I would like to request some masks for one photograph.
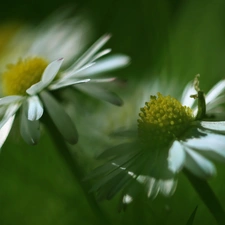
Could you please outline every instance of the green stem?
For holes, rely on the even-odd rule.
[[[184,173],[202,200],[214,217],[219,225],[223,225],[225,220],[225,212],[216,196],[211,188],[207,182],[208,181],[206,181],[195,176],[188,171],[189,170],[183,169]]]
[[[204,92],[200,91],[198,91],[198,111],[196,116],[196,120],[200,120],[204,118],[205,118],[206,114],[206,104],[205,99]]]
[[[92,210],[98,218],[101,223],[99,224],[110,224],[107,217],[101,209],[96,201],[95,197],[93,194],[89,193],[90,185],[89,183],[85,181],[86,182],[81,181],[84,179],[85,175],[79,164],[76,159],[71,152],[68,147],[64,140],[52,121],[46,111],[42,118],[45,125],[48,130],[50,135],[59,154],[62,157],[73,176],[75,181],[79,185],[82,190],[87,201],[92,209]]]

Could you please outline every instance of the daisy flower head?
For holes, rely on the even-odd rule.
[[[216,169],[212,161],[213,160],[225,162],[225,121],[219,121],[214,118],[213,112],[220,105],[225,103],[225,80],[220,81],[210,90],[206,96],[199,86],[199,75],[197,75],[193,82],[188,84],[185,89],[181,98],[181,102],[170,96],[165,96],[160,93],[150,96],[150,100],[140,110],[137,129],[119,131],[115,133],[118,136],[125,138],[125,142],[123,142],[106,150],[98,156],[99,159],[107,159],[107,162],[90,173],[90,175],[86,178],[100,180],[94,184],[91,190],[97,192],[99,199],[110,199],[122,189],[122,194],[121,201],[122,205],[130,203],[133,199],[140,191],[140,187],[144,187],[149,198],[154,198],[160,193],[166,196],[170,196],[175,192],[177,184],[176,176],[184,168],[203,180],[216,175]],[[197,106],[194,105],[197,100]]]
[[[0,148],[3,145],[10,131],[17,112],[20,111],[20,133],[24,140],[29,144],[36,144],[40,137],[40,120],[45,110],[46,111],[65,140],[72,144],[76,143],[78,139],[77,131],[73,122],[64,109],[56,99],[52,91],[67,87],[77,88],[77,84],[81,84],[92,83],[93,86],[99,83],[107,83],[115,80],[115,78],[103,78],[93,79],[94,75],[122,67],[127,65],[129,61],[129,57],[125,55],[120,54],[104,57],[112,50],[108,49],[99,51],[106,43],[110,39],[111,35],[107,34],[102,37],[89,48],[84,54],[77,58],[76,46],[79,48],[80,43],[74,42],[73,38],[77,40],[76,35],[72,30],[72,23],[67,23],[60,20],[56,22],[50,30],[51,25],[41,26],[41,31],[44,35],[39,39],[35,38],[34,43],[30,45],[30,48],[26,48],[25,57],[21,57],[12,63],[7,65],[1,76],[2,80],[2,98],[0,98],[0,114],[1,118],[0,125]],[[106,93],[110,102],[119,105],[123,103],[119,97],[110,93]],[[69,56],[66,65],[68,66],[63,66],[64,57]],[[36,36],[40,35],[39,29]],[[91,94],[94,88],[89,90]],[[69,63],[72,59],[74,63]],[[80,89],[85,91],[85,87]],[[103,90],[101,94],[105,94]],[[60,50],[57,52],[57,47]]]

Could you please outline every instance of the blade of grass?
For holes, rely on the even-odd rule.
[[[194,220],[198,206],[196,206],[194,210],[190,216],[186,224],[187,225],[193,225],[194,221]]]
[[[225,212],[220,203],[218,199],[209,185],[206,180],[201,179],[195,176],[187,170],[185,168],[183,171],[186,176],[192,185],[196,192],[197,192],[201,199],[208,208],[216,220],[218,225],[224,225],[225,217]]]

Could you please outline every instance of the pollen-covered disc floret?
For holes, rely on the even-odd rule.
[[[7,70],[2,74],[3,95],[5,96],[12,95],[26,95],[26,90],[34,84],[40,81],[43,73],[48,64],[48,62],[44,59],[36,57],[32,58],[28,58],[23,60],[21,59],[15,64],[10,64],[7,66]]]
[[[189,107],[182,106],[180,102],[174,98],[170,96],[164,96],[160,93],[157,93],[158,97],[156,96],[150,96],[150,101],[145,103],[145,106],[141,110],[139,114],[140,118],[138,120],[138,126],[139,136],[142,142],[142,143],[150,145],[157,147],[157,146],[161,146],[167,144],[173,140],[178,139],[187,128],[194,119],[192,111]]]

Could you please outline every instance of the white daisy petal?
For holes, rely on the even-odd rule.
[[[42,77],[41,81],[45,83],[46,85],[46,86],[50,84],[54,79],[58,72],[62,64],[63,60],[63,58],[59,58],[61,59],[58,59],[50,63],[45,70],[42,76]]]
[[[174,142],[169,151],[168,160],[168,166],[170,170],[174,173],[175,173],[179,172],[182,168],[184,164],[185,158],[185,152],[182,145],[181,145],[179,141],[174,141]]]
[[[0,129],[0,149],[1,149],[7,138],[12,127],[14,121],[15,115],[14,115],[10,117],[7,121]]]
[[[159,183],[160,191],[164,196],[168,197],[173,195],[176,189],[177,185],[177,180],[171,179],[167,180],[160,180]]]
[[[28,107],[26,102],[25,102],[22,107],[22,109],[20,121],[20,133],[26,143],[33,145],[37,144],[40,138],[40,125],[38,120],[31,121],[27,119],[27,107]]]
[[[112,82],[116,80],[116,78],[114,77],[110,77],[112,78],[107,78],[93,79],[90,80],[91,83],[103,83]]]
[[[190,149],[187,148],[185,149],[187,154],[186,153],[185,167],[189,170],[194,174],[200,177],[205,179],[214,176],[216,173],[216,169],[213,163],[207,159],[196,152]]]
[[[28,105],[28,120],[32,121],[40,119],[43,114],[44,108],[43,110],[43,106],[39,98],[37,97],[39,96],[32,96],[27,99]]]
[[[81,77],[82,76],[89,76],[106,72],[126,66],[130,61],[130,58],[127,56],[120,54],[122,55],[116,55],[105,58],[98,61],[94,65],[90,67],[85,70],[83,70],[79,73],[77,73],[77,76]]]
[[[38,142],[40,138],[40,125],[38,120],[32,121],[29,120],[25,117],[23,117],[23,120],[21,117],[20,132],[20,133],[26,143],[30,145],[36,145]]]
[[[24,97],[15,95],[11,95],[13,96],[8,96],[1,98],[0,99],[0,106],[3,105],[7,105],[12,103],[21,101]]]
[[[61,58],[59,59],[54,61],[48,65],[43,74],[42,77],[41,81],[33,85],[25,91],[30,95],[34,95],[38,93],[50,84],[53,80],[57,74],[60,68],[63,61],[63,58]]]
[[[99,49],[110,39],[111,35],[107,34],[106,34],[94,43],[80,58],[67,70],[71,70],[74,71],[78,69],[79,69],[92,60],[92,58]]]
[[[221,148],[221,149],[225,148],[225,136],[220,134],[210,133],[209,133],[204,136],[202,136],[199,138],[195,138],[187,139],[184,144],[184,145],[189,147],[190,148],[202,150],[212,150],[216,148]]]
[[[77,78],[77,77],[76,75],[80,73],[84,70],[85,70],[90,67],[94,65],[96,63],[94,62],[87,64],[80,68],[80,69],[73,71],[65,72],[64,70],[61,77],[61,80],[59,81],[68,79],[73,78]]]
[[[15,104],[11,104],[6,108],[5,113],[3,117],[0,122],[0,128],[2,128],[7,121],[14,115],[21,105],[21,103],[13,103]]]
[[[219,82],[214,86],[213,87],[207,94],[206,97],[206,104],[207,104],[215,99],[224,91],[225,91],[225,80],[222,80]]]
[[[205,136],[200,137],[202,138],[195,138],[187,140],[185,143],[186,146],[191,149],[195,149],[200,151],[207,156],[211,157],[219,161],[225,161],[225,136],[220,134],[209,133]]]
[[[201,124],[201,126],[207,129],[218,131],[220,131],[225,132],[225,121],[211,122],[203,121],[199,123]]]
[[[93,62],[105,55],[109,54],[111,51],[111,49],[106,49],[102,51],[95,55],[96,56],[92,59],[92,63]]]
[[[78,79],[66,79],[64,80],[63,80],[59,82],[54,83],[48,87],[50,88],[48,89],[52,90],[59,89],[64,87],[78,84],[82,83],[86,83],[90,81],[90,79],[76,80]]]
[[[33,85],[29,88],[26,90],[26,93],[32,96],[33,95],[35,95],[43,89],[45,88],[45,83],[41,81]]]
[[[154,199],[158,194],[159,193],[163,194],[163,195],[168,197],[172,195],[175,191],[177,186],[177,180],[172,179],[164,180],[159,179],[159,180],[156,179],[152,177],[139,175],[137,178],[137,181],[145,184],[147,191],[147,196],[150,198]]]
[[[121,106],[123,103],[123,101],[114,93],[107,90],[106,90],[100,86],[91,84],[92,83],[87,83],[89,84],[81,85],[83,84],[75,86],[75,88],[85,93],[89,94],[89,95],[98,99],[106,101],[118,106]]]
[[[208,112],[213,109],[214,109],[220,105],[224,103],[225,103],[225,95],[220,95],[220,96],[216,98],[212,101],[207,104],[207,110]]]
[[[71,18],[71,14],[63,17],[60,15],[65,13],[61,10],[57,13],[57,19],[51,20],[53,21],[49,22],[37,27],[39,28],[33,32],[29,32],[33,35],[33,40],[31,44],[31,48],[28,49],[27,56],[34,55],[44,55],[51,59],[54,59],[60,56],[64,56],[66,60],[70,61],[72,59],[77,56],[82,49],[84,43],[89,39],[89,35],[86,35],[87,31],[91,31],[89,25],[82,17],[78,17],[77,13],[75,18]],[[73,28],[76,27],[76,29]]]
[[[155,178],[149,177],[148,178],[145,182],[147,191],[147,195],[149,199],[150,198],[154,199],[158,194],[160,190],[159,185],[159,183]]]
[[[40,95],[47,111],[49,115],[53,121],[55,125],[61,134],[69,143],[73,144],[77,143],[78,139],[78,134],[75,126],[73,122],[66,112],[65,112],[63,107],[47,92],[44,91],[40,93]]]
[[[187,107],[192,107],[194,103],[195,99],[190,97],[191,95],[196,94],[196,90],[194,89],[193,82],[189,82],[186,86],[184,91],[183,92],[181,99],[181,101],[182,105],[189,106]]]

